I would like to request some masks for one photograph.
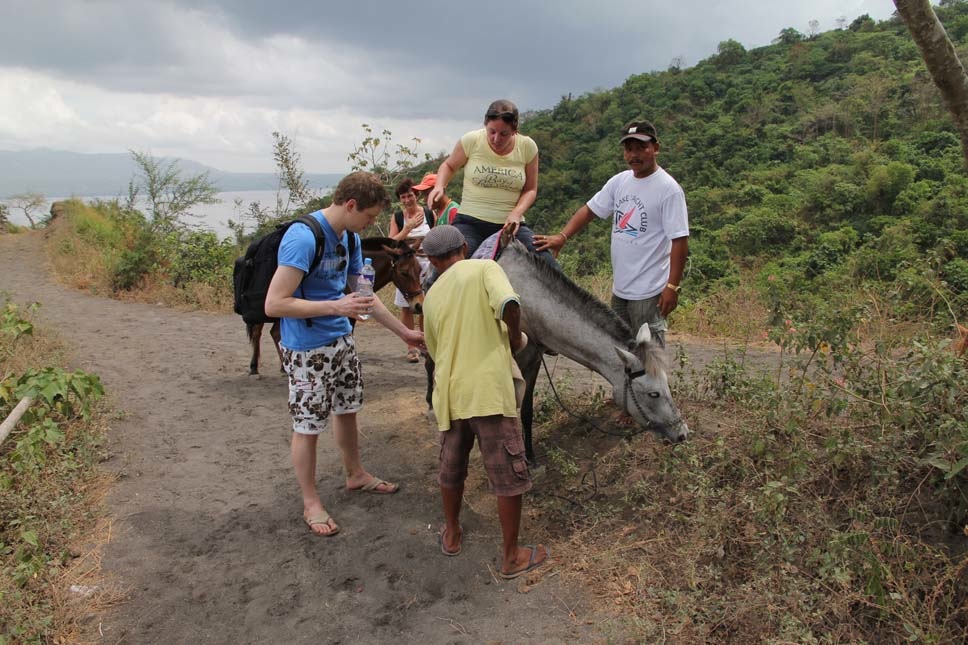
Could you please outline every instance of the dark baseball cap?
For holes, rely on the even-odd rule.
[[[633,121],[623,127],[620,142],[621,143],[628,139],[635,139],[644,142],[657,141],[657,133],[655,128],[649,121]]]
[[[421,247],[425,254],[431,257],[437,257],[445,255],[456,249],[460,248],[466,241],[460,230],[453,226],[449,225],[440,225],[432,228],[423,239]]]

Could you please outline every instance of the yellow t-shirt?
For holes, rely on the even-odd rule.
[[[503,224],[508,214],[516,205],[525,182],[525,168],[538,154],[537,144],[528,136],[516,134],[514,147],[507,155],[497,155],[488,145],[485,128],[466,133],[461,139],[461,145],[468,159],[465,166],[460,213],[493,223]]]
[[[502,268],[493,260],[461,260],[444,271],[426,295],[424,303],[424,325],[426,344],[435,364],[433,403],[440,431],[449,430],[451,420],[496,415],[517,417],[511,366],[512,357],[506,325],[502,320],[504,307],[509,301],[520,302]]]

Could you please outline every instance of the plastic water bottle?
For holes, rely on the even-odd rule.
[[[374,295],[373,287],[375,280],[375,270],[372,264],[372,258],[365,258],[358,282],[357,289],[357,293],[362,296],[370,297]],[[360,320],[366,320],[370,318],[369,312],[372,310],[368,308],[366,313],[359,316]]]

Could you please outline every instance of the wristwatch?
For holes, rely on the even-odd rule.
[[[681,285],[676,285],[671,283],[667,283],[666,288],[672,289],[673,291],[678,293],[681,289]]]

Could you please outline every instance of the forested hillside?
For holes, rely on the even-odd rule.
[[[553,232],[614,173],[624,168],[617,132],[629,120],[641,116],[656,123],[662,148],[659,161],[686,190],[691,220],[691,260],[683,298],[687,305],[714,289],[737,283],[740,277],[756,276],[778,317],[805,308],[804,294],[866,286],[889,291],[911,312],[938,316],[938,326],[952,324],[946,300],[961,318],[968,314],[968,190],[956,130],[904,24],[897,18],[878,23],[863,15],[842,29],[808,36],[788,27],[769,46],[748,50],[732,39],[720,43],[717,53],[691,68],[637,75],[613,90],[562,99],[553,109],[529,114],[521,130],[536,139],[541,153],[540,195],[528,218],[538,232]],[[607,232],[594,226],[565,247],[561,258],[567,270],[582,274],[608,271]],[[963,58],[968,46],[968,3],[946,0],[936,9]]]

